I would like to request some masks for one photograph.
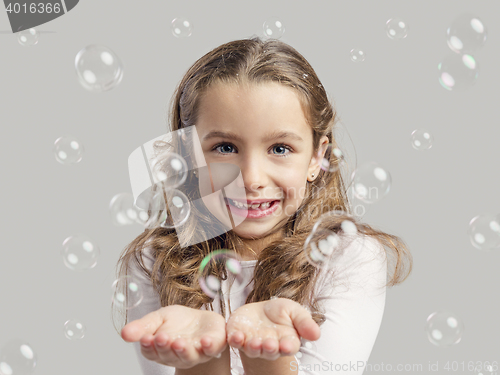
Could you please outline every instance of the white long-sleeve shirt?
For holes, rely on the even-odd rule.
[[[298,370],[298,375],[315,374],[342,374],[361,375],[365,368],[380,328],[385,305],[387,273],[387,263],[384,249],[378,241],[369,236],[365,237],[358,236],[335,260],[334,266],[325,267],[315,288],[315,293],[320,296],[327,319],[320,327],[321,336],[317,341],[309,342],[302,340],[301,348],[290,365],[290,370]],[[161,308],[160,299],[151,282],[132,261],[129,271],[140,284],[143,294],[143,301],[136,307],[128,310],[128,322],[141,318],[145,315]],[[159,364],[146,358],[142,355],[139,342],[133,342],[144,375],[175,375],[175,368]],[[243,305],[253,285],[253,280],[248,287],[236,294],[230,294],[226,299],[230,298],[232,312]],[[232,375],[244,374],[238,351],[231,348],[231,368]],[[240,262],[242,267],[241,276],[250,281],[253,275],[256,260]],[[143,251],[144,265],[151,271],[154,260],[150,247],[146,247]],[[214,311],[220,313],[218,297],[213,302]],[[228,281],[222,281],[223,292]],[[230,314],[226,310],[226,322]]]

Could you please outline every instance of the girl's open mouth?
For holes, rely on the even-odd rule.
[[[275,211],[278,208],[280,201],[276,200],[269,202],[264,203],[255,208],[250,207],[246,208],[241,204],[235,203],[231,198],[225,198],[225,202],[228,207],[230,207],[231,212],[239,216],[242,216],[251,219],[256,219],[264,217],[269,215]]]

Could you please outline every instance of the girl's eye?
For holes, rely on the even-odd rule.
[[[292,150],[289,146],[282,144],[277,144],[272,146],[272,149],[277,151],[277,153],[273,153],[274,155],[278,155],[280,157],[285,157],[289,156],[288,154],[293,151]],[[235,149],[233,145],[229,143],[222,143],[215,145],[212,150],[213,151],[217,151],[218,154],[223,154],[232,153],[231,151]],[[287,149],[290,152],[286,153]]]

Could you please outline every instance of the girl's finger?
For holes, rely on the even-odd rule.
[[[140,340],[144,335],[149,334],[154,334],[160,326],[164,323],[164,319],[160,312],[161,309],[150,313],[146,315],[142,318],[131,322],[127,324],[122,328],[121,332],[121,336],[125,341],[130,342],[135,342]]]
[[[236,349],[240,349],[243,347],[244,343],[245,336],[244,336],[243,332],[239,331],[235,331],[229,335],[227,340],[228,344]]]
[[[151,335],[146,335],[140,340],[141,346],[141,352],[144,357],[149,360],[153,361],[158,359],[159,357],[157,352],[156,351],[154,343],[153,336]]]
[[[318,340],[321,334],[321,331],[318,325],[312,318],[310,313],[306,310],[301,307],[296,309],[291,309],[290,314],[293,324],[299,335],[304,338],[313,341]]]
[[[177,338],[171,343],[171,348],[177,357],[183,362],[188,364],[194,361],[198,361],[199,355],[193,345],[186,340],[182,338]]]
[[[167,333],[163,332],[157,332],[154,338],[154,345],[158,352],[158,354],[164,354],[171,351],[170,346],[170,345],[173,341]]]
[[[245,344],[245,348],[244,350],[247,356],[251,358],[256,358],[261,357],[262,353],[262,339],[260,338],[255,337],[246,342]]]
[[[286,336],[280,340],[279,347],[282,354],[287,356],[290,355],[295,354],[300,348],[300,340],[295,336]]]
[[[262,344],[262,358],[270,360],[274,360],[280,357],[280,347],[279,343],[276,339],[272,338],[266,338]]]
[[[201,348],[202,352],[207,356],[211,357],[215,357],[219,354],[215,347],[212,337],[208,336],[203,336],[200,340]]]

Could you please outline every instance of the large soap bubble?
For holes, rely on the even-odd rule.
[[[81,271],[91,269],[95,267],[97,263],[97,260],[100,254],[99,246],[91,239],[87,236],[82,234],[77,234],[68,237],[63,242],[62,256],[64,264],[71,270]]]
[[[356,237],[358,233],[355,218],[341,210],[332,210],[320,216],[316,222],[310,234],[306,239],[304,246],[304,252],[308,262],[318,268],[329,267],[333,265],[336,259],[342,255],[344,250]],[[333,228],[333,223],[336,223],[336,228]]]
[[[425,327],[429,341],[433,344],[440,347],[448,347],[460,343],[464,330],[464,324],[460,318],[457,315],[447,311],[438,311],[429,315]]]
[[[118,85],[122,81],[123,75],[123,67],[122,63],[116,54],[110,48],[100,45],[89,45],[77,53],[75,60],[75,67],[78,79],[81,85],[87,90],[95,92],[101,92],[110,90]]]
[[[377,202],[387,195],[390,189],[392,181],[390,173],[383,167],[377,163],[372,161],[373,162],[368,162],[361,165],[352,173],[353,192],[357,198],[366,203],[372,204]]]
[[[212,252],[203,259],[199,269],[199,279],[200,286],[206,295],[212,298],[219,296],[240,293],[246,286],[245,279],[241,274],[241,258],[234,252],[226,249],[223,249]],[[223,281],[228,280],[227,288],[224,288]]]
[[[481,48],[484,45],[487,38],[487,29],[481,20],[476,16],[469,13],[464,13],[455,18],[447,30],[447,44],[451,50],[457,53],[469,53],[474,52]]]
[[[485,214],[481,214],[472,219],[469,224],[468,234],[471,242],[474,247],[481,250],[491,250],[500,247],[500,215]]]

